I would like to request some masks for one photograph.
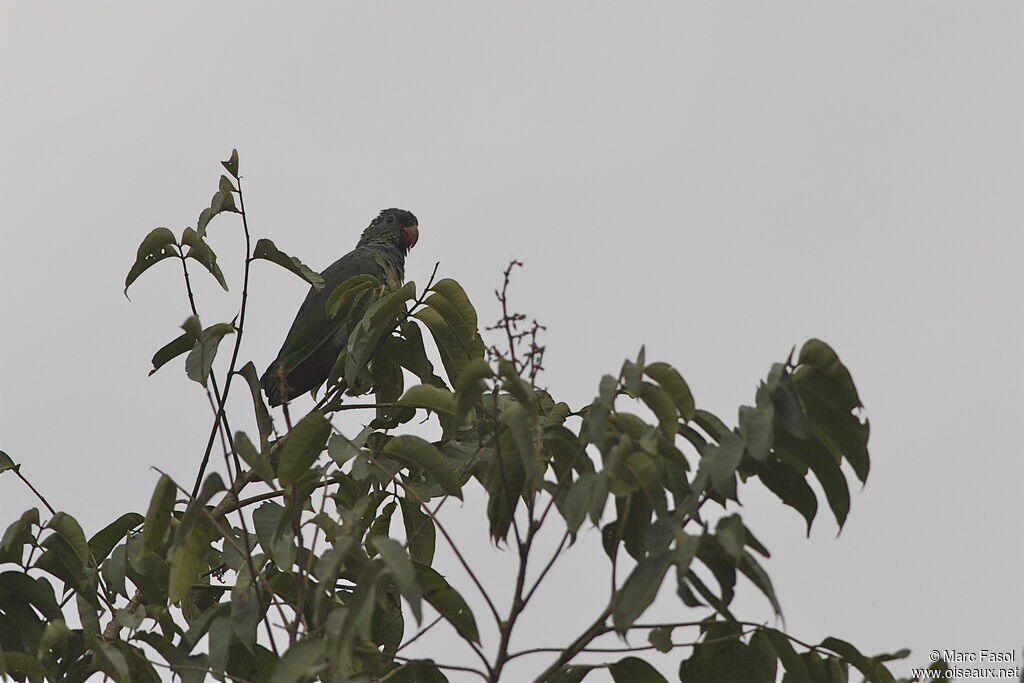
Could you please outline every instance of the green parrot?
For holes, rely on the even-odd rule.
[[[324,287],[319,290],[311,288],[299,309],[277,357],[262,376],[261,383],[271,406],[277,406],[317,387],[326,380],[339,354],[345,347],[350,331],[343,320],[332,320],[327,315],[325,304],[332,291],[351,277],[364,274],[373,276],[381,283],[403,283],[405,256],[418,240],[418,221],[410,211],[394,208],[382,210],[363,232],[355,249],[335,262],[322,272]]]

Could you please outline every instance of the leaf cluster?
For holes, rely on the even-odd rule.
[[[159,681],[161,668],[188,682],[207,679],[291,683],[303,681],[446,681],[452,673],[497,681],[513,658],[548,654],[535,680],[575,682],[602,668],[616,682],[666,680],[638,652],[680,650],[679,679],[684,682],[766,681],[847,681],[852,668],[868,681],[895,681],[885,663],[906,653],[868,657],[843,640],[828,636],[815,645],[732,614],[733,599],[742,581],[763,594],[778,616],[782,609],[763,563],[770,553],[739,514],[741,485],[759,482],[800,515],[809,533],[819,509],[819,491],[841,529],[850,511],[849,473],[863,483],[869,474],[868,426],[851,374],[830,346],[814,338],[771,369],[756,390],[752,406],[740,406],[734,425],[699,407],[682,374],[667,362],[648,362],[644,351],[600,379],[593,402],[574,409],[537,385],[539,324],[527,335],[511,328],[520,317],[507,311],[508,270],[500,296],[508,348],[485,353],[476,309],[455,279],[431,280],[419,296],[414,282],[389,289],[369,276],[352,277],[328,295],[325,312],[350,332],[318,403],[292,423],[286,403],[286,429],[279,432],[265,403],[254,363],[238,364],[251,263],[267,260],[318,288],[323,278],[264,238],[251,248],[235,151],[210,205],[180,237],[161,227],[144,237],[124,289],[158,262],[175,257],[182,266],[192,315],[181,325],[182,333],[154,354],[152,372],[185,354],[185,375],[209,391],[214,422],[194,492],[161,475],[144,515],[128,511],[89,539],[72,515],[30,510],[9,525],[0,542],[0,674],[19,680],[83,680],[98,672],[118,681]],[[608,599],[585,631],[560,647],[515,651],[515,624],[565,547],[588,539],[600,543],[608,559]],[[485,492],[489,538],[519,566],[510,606],[502,610],[446,531],[444,501],[473,487]],[[202,326],[189,279],[190,258],[228,289],[205,233],[211,219],[224,212],[241,215],[246,240],[245,271],[236,320]],[[442,622],[465,643],[468,663],[405,657],[403,649]],[[581,663],[597,639],[645,632],[649,646],[622,649],[628,656],[604,663]],[[226,398],[236,375],[249,387],[253,412],[244,418],[256,426],[254,436],[229,426]],[[563,539],[538,576],[528,581],[526,569],[540,528],[555,525]],[[673,582],[682,619],[652,625],[641,620],[666,580]],[[438,552],[452,553],[472,581],[457,588],[433,567]],[[495,641],[487,641],[465,591],[478,593],[494,621]],[[359,433],[343,433],[336,417],[349,410],[372,411]],[[226,474],[201,475],[219,434]],[[431,420],[434,437],[395,432],[417,417]],[[229,368],[218,378],[217,350],[226,339],[234,340]],[[1,452],[0,472],[19,468]],[[516,357],[516,344],[529,342],[532,350]]]

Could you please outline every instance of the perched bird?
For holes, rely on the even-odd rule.
[[[418,240],[418,221],[411,212],[395,208],[382,210],[363,232],[355,249],[338,260],[322,272],[324,287],[319,290],[311,288],[299,309],[278,355],[263,375],[260,382],[272,407],[311,390],[326,380],[338,356],[348,342],[349,330],[344,320],[334,320],[328,317],[325,304],[332,291],[351,277],[366,274],[374,277],[383,284],[390,282],[401,284],[404,279],[405,256]]]

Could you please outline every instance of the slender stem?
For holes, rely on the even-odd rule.
[[[20,473],[20,465],[12,468],[16,475],[33,493],[45,506],[49,510],[52,515],[56,515],[57,512],[42,494],[32,485],[30,481]]]
[[[610,615],[614,596],[608,604],[587,630],[568,646],[562,650],[558,658],[535,679],[534,683],[542,683],[546,681],[564,665],[570,661],[592,641],[600,635],[608,631],[605,623]]]
[[[528,602],[532,597],[544,578],[555,562],[564,548],[570,534],[568,530],[564,534],[558,546],[545,566],[524,598],[524,602]]]
[[[431,623],[421,629],[412,637],[404,643],[401,644],[395,651],[396,653],[401,650],[410,645],[424,635],[443,619],[443,615],[440,615],[431,622]]]
[[[228,396],[234,375],[244,331],[245,319],[247,310],[248,288],[252,258],[251,237],[247,222],[247,217],[244,207],[241,178],[238,178],[239,213],[241,214],[245,239],[246,255],[244,265],[243,282],[238,323],[236,327],[236,336],[231,358],[225,380],[223,392],[219,400],[219,411],[209,438],[200,469],[193,490],[193,496],[197,495],[210,455],[219,424],[224,418]],[[232,437],[229,432],[228,437],[231,447],[231,451],[235,458],[237,471],[241,471]]]

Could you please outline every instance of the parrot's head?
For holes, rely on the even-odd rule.
[[[360,244],[376,243],[384,243],[396,246],[405,254],[418,242],[418,222],[416,218],[411,212],[395,208],[383,209],[364,231],[360,240]]]

